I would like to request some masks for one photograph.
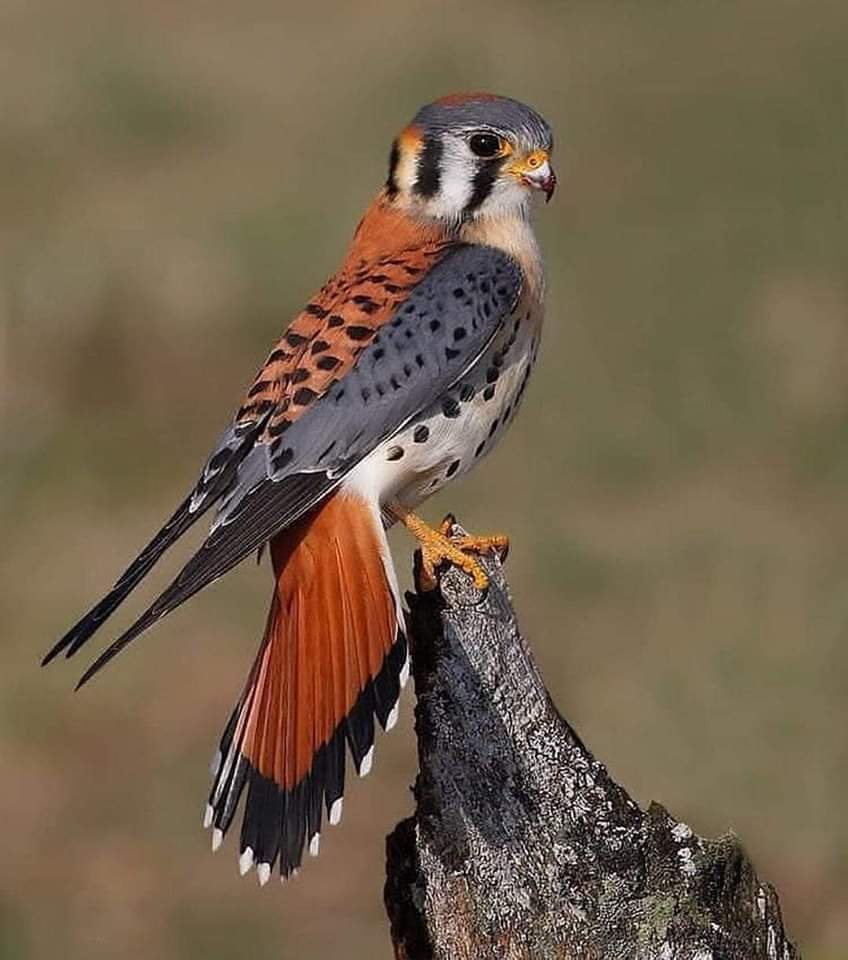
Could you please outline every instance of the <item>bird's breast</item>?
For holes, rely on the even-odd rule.
[[[532,291],[525,291],[515,310],[487,350],[459,381],[412,421],[377,447],[346,478],[345,485],[378,499],[382,506],[394,499],[411,509],[436,492],[449,481],[465,473],[496,446],[520,406],[536,359],[543,315],[542,303]]]

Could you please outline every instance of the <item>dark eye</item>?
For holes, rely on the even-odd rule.
[[[469,140],[469,145],[472,152],[476,155],[483,158],[492,158],[500,153],[502,149],[502,143],[501,138],[496,135],[488,133],[478,133],[471,136]]]

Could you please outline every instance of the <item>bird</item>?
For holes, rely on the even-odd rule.
[[[422,107],[391,144],[387,178],[358,224],[340,267],[293,320],[270,352],[184,500],[106,594],[51,648],[42,663],[78,652],[182,535],[212,509],[207,537],[166,589],[81,675],[79,689],[141,633],[248,557],[267,548],[275,582],[260,648],[217,748],[203,821],[217,850],[242,806],[238,864],[242,875],[254,867],[263,886],[275,868],[283,882],[300,869],[305,853],[318,854],[322,825],[341,820],[347,752],[361,777],[372,768],[376,724],[388,731],[397,720],[399,694],[410,672],[403,608],[385,530],[402,523],[420,544],[422,589],[433,589],[440,565],[454,563],[483,591],[488,581],[479,556],[506,550],[506,537],[455,536],[450,517],[434,528],[414,512],[425,500],[492,450],[520,406],[536,359],[543,316],[544,270],[531,219],[535,196],[550,200],[556,185],[551,127],[534,109],[511,98],[485,93],[448,95]]]

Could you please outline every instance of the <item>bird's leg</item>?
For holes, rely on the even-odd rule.
[[[450,514],[445,517],[438,529],[432,528],[416,514],[396,502],[390,505],[389,512],[404,524],[420,544],[422,561],[420,580],[423,590],[434,590],[437,585],[436,569],[445,562],[454,564],[471,576],[477,589],[484,590],[488,585],[488,576],[475,556],[498,553],[504,558],[508,549],[508,539],[504,536],[493,536],[477,537],[466,535],[452,537],[451,533],[456,519]]]

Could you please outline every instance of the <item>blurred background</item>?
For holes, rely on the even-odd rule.
[[[472,530],[506,529],[513,536],[509,570],[516,605],[557,704],[615,776],[643,805],[655,798],[706,836],[734,829],[782,898],[788,928],[811,960],[844,958],[848,934],[848,647],[848,71],[845,64],[848,6],[842,2],[550,2],[378,3],[74,0],[0,1],[0,457],[2,674],[0,678],[0,958],[389,958],[382,894],[385,834],[409,811],[415,756],[407,694],[399,731],[380,741],[373,775],[349,789],[343,828],[325,835],[321,853],[286,890],[238,877],[233,839],[213,858],[200,825],[211,755],[260,639],[270,592],[268,568],[247,564],[167,620],[78,696],[71,691],[85,659],[39,671],[39,656],[106,587],[179,500],[280,329],[337,264],[357,218],[383,178],[390,141],[421,103],[456,89],[492,89],[531,102],[557,131],[558,197],[537,218],[549,269],[549,318],[538,373],[517,424],[492,459],[426,509],[432,519],[451,507]],[[173,557],[101,639],[115,634],[177,567]],[[399,567],[406,575],[412,544],[395,539]]]

